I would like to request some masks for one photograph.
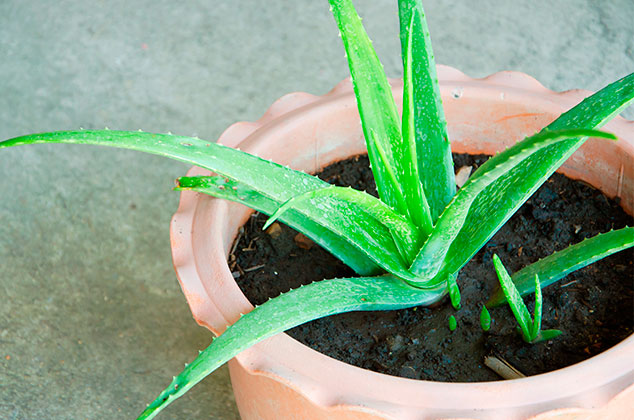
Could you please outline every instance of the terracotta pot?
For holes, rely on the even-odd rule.
[[[520,419],[624,419],[631,415],[634,399],[634,335],[607,351],[581,363],[553,372],[518,380],[481,383],[440,383],[392,377],[351,366],[318,353],[284,334],[279,334],[238,355],[229,364],[237,404],[243,419],[426,419],[437,418]],[[477,81],[452,68],[439,66],[439,77],[453,151],[492,154],[537,131],[590,93],[582,91],[556,93],[548,90],[531,77],[519,73],[501,72]],[[334,162],[366,151],[350,81],[346,80],[322,97],[301,93],[293,93],[280,98],[258,122],[233,124],[220,138],[220,142],[298,169],[314,172]],[[183,192],[179,209],[172,220],[171,233],[174,264],[184,292],[196,320],[218,335],[252,307],[234,281],[226,262],[234,238],[251,213],[246,207],[190,192]],[[631,214],[634,206],[634,123],[618,118],[604,128],[620,136],[618,143],[590,140],[559,170],[570,177],[580,179],[600,189],[609,197],[619,197],[624,208]],[[400,81],[393,81],[393,89],[397,103],[401,103],[402,87]],[[189,174],[204,174],[203,170],[194,167]]]

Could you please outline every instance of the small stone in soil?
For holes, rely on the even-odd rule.
[[[275,222],[273,224],[266,229],[265,233],[272,237],[273,239],[277,238],[281,235],[282,231],[282,229],[279,223]]]
[[[311,239],[307,237],[303,234],[299,233],[294,237],[294,241],[298,247],[305,250],[309,250],[313,247],[314,243]]]

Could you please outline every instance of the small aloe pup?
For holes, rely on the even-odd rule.
[[[618,80],[585,100],[540,131],[486,161],[457,192],[451,153],[428,30],[420,0],[398,0],[404,78],[403,115],[399,117],[391,89],[370,41],[350,0],[329,0],[344,43],[370,161],[380,199],[354,189],[335,187],[315,177],[218,144],[195,138],[138,132],[104,131],[71,131],[28,135],[0,143],[0,148],[37,143],[73,143],[120,147],[157,154],[209,169],[216,175],[179,178],[177,189],[186,189],[241,203],[271,216],[270,221],[279,220],[305,234],[351,267],[359,277],[324,280],[287,292],[252,310],[218,337],[144,410],[139,419],[150,419],[210,373],[242,351],[260,341],[307,321],[343,312],[362,310],[390,310],[430,304],[449,294],[456,309],[461,305],[457,274],[515,212],[590,136],[616,141],[614,135],[597,130],[634,100],[634,73]],[[524,269],[512,277],[522,295],[535,290],[535,275],[539,276],[541,288],[591,262],[634,245],[634,228],[623,228],[574,245]],[[504,303],[504,294],[495,297],[490,305]],[[534,339],[535,321],[526,336]]]
[[[551,339],[559,336],[562,332],[559,330],[541,330],[542,304],[542,300],[541,285],[537,273],[534,278],[535,296],[534,319],[531,320],[530,314],[522,299],[521,295],[498,256],[494,254],[493,259],[494,265],[501,287],[515,318],[519,325],[519,331],[524,341],[528,343],[535,343]]]

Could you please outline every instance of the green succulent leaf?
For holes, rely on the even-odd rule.
[[[429,234],[433,226],[430,210],[423,188],[420,177],[416,150],[417,144],[416,140],[414,99],[413,94],[414,82],[412,78],[412,65],[413,59],[412,54],[412,50],[415,19],[414,13],[412,13],[411,20],[409,24],[405,45],[403,58],[404,74],[402,128],[403,140],[407,146],[407,152],[405,156],[409,161],[405,168],[412,172],[407,179],[410,185],[404,186],[404,190],[410,192],[405,196],[407,203],[409,212],[415,224],[420,227],[425,239]]]
[[[481,327],[485,332],[490,330],[491,324],[491,317],[489,312],[486,306],[484,304],[480,315],[480,323]]]
[[[540,331],[536,337],[531,341],[531,344],[535,344],[543,341],[547,341],[557,337],[561,335],[562,334],[562,330],[552,329],[547,329],[549,330],[544,330]]]
[[[29,144],[54,143],[88,144],[137,150],[170,158],[205,168],[225,177],[239,182],[240,188],[244,193],[243,197],[259,203],[275,202],[280,205],[294,196],[313,190],[327,187],[331,185],[316,177],[240,151],[226,146],[196,138],[154,133],[102,130],[90,131],[81,130],[35,134],[0,142],[0,148]],[[326,233],[320,243],[336,255],[359,274],[363,275],[378,274],[377,265],[361,251],[354,248],[346,241],[345,237]],[[313,225],[304,224],[311,237],[317,236]],[[229,198],[230,189],[225,189],[225,198]]]
[[[451,315],[448,320],[448,324],[449,330],[453,332],[454,331],[457,329],[457,321],[455,317],[456,316]]]
[[[535,296],[534,317],[530,337],[530,341],[533,342],[537,337],[541,329],[541,324],[543,301],[542,294],[539,277],[538,275],[534,275]]]
[[[540,282],[538,275],[534,275],[535,299],[535,306],[533,320],[519,292],[498,256],[494,254],[493,259],[494,266],[499,279],[500,285],[505,295],[514,316],[519,326],[519,330],[523,339],[526,343],[533,344],[546,340],[549,340],[561,334],[561,330],[547,330],[541,331],[541,324],[543,303]],[[486,317],[488,317],[488,325],[490,328],[490,315],[484,305],[481,316],[481,322],[482,328],[486,331],[485,327],[486,323]]]
[[[185,368],[144,412],[137,419],[151,419],[160,411],[216,369],[242,351],[263,340],[293,327],[315,319],[343,312],[385,310],[401,309],[434,302],[442,295],[442,290],[430,291],[418,290],[391,276],[325,280],[301,287],[272,299],[243,316],[218,337],[190,364]]]
[[[412,168],[410,148],[403,140],[397,110],[390,86],[372,44],[365,31],[359,17],[350,0],[330,0],[332,13],[339,28],[346,52],[355,94],[368,150],[369,158],[379,194],[382,200],[401,214],[410,216],[406,199],[410,194],[409,188],[416,188],[418,180],[413,178],[416,172]]]
[[[403,115],[403,136],[407,145],[415,144],[415,153],[410,153],[417,161],[417,171],[422,184],[422,196],[428,204],[432,221],[436,221],[439,216],[456,192],[455,176],[450,146],[430,36],[421,0],[399,0],[400,34],[404,72]],[[411,208],[418,204],[407,201]],[[420,217],[426,217],[423,207]],[[412,199],[419,199],[411,194]],[[413,187],[407,191],[415,191]]]
[[[352,189],[336,187],[326,184],[325,188],[314,190],[291,198],[280,204],[270,200],[263,202],[261,196],[245,194],[244,189],[239,187],[235,190],[224,185],[220,188],[214,184],[222,182],[214,177],[181,177],[179,181],[179,187],[190,189],[225,199],[241,202],[272,216],[264,228],[279,217],[292,227],[301,222],[297,228],[319,244],[329,237],[335,237],[336,244],[343,242],[348,246],[340,248],[345,256],[346,249],[353,249],[384,270],[405,277],[411,277],[399,248],[401,244],[408,244],[411,253],[415,243],[403,242],[408,240],[416,241],[417,237],[415,227],[402,216],[394,212],[379,200],[367,194]],[[328,232],[330,236],[319,238],[322,232]]]
[[[450,299],[452,305],[455,310],[459,310],[461,307],[461,295],[459,287],[456,282],[457,274],[455,274],[448,277],[447,283],[448,291]]]
[[[498,256],[494,254],[493,259],[494,266],[502,289],[507,297],[511,310],[520,328],[521,333],[523,340],[529,343],[533,340],[532,333],[532,328],[534,324],[532,320],[529,312],[519,293],[511,279],[511,278]]]
[[[361,273],[379,274],[384,271],[378,265],[374,264],[365,251],[359,249],[353,245],[344,237],[340,236],[300,213],[292,210],[281,216],[280,220],[289,226],[303,233],[316,243],[326,249],[339,258],[356,272]],[[190,190],[230,201],[238,202],[264,214],[271,215],[280,207],[281,203],[264,195],[257,191],[252,189],[241,183],[222,176],[196,176],[178,178],[176,190]]]
[[[196,138],[166,134],[160,134],[132,131],[96,130],[82,130],[78,131],[63,131],[28,135],[0,142],[0,148],[28,144],[53,143],[87,144],[128,149],[159,155],[202,167],[229,178],[235,179],[252,188],[260,190],[273,197],[285,201],[295,195],[314,189],[322,188],[330,184],[311,175],[291,169],[230,147]]]
[[[390,242],[390,237],[402,257],[403,262],[412,260],[420,245],[418,229],[409,219],[393,210],[382,201],[366,193],[349,188],[331,186],[318,190],[310,191],[289,200],[273,213],[265,225],[265,229],[287,211],[293,209],[305,215],[315,222],[327,227],[331,230],[341,230],[342,236],[351,241],[356,239],[349,234],[357,232],[354,227],[373,222],[382,225],[383,230],[387,229],[388,233],[385,237],[379,238],[382,229],[376,226],[370,231],[360,231],[358,239],[362,248],[378,252],[373,258],[377,263],[385,259],[385,252],[391,250],[385,242]],[[367,246],[367,241],[377,242],[377,247],[371,247]]]
[[[590,136],[611,139],[617,139],[614,135],[596,130],[576,129],[553,131],[542,131],[525,139],[488,160],[471,176],[457,193],[440,217],[431,234],[421,249],[409,270],[419,277],[421,282],[429,282],[440,270],[447,254],[454,241],[463,228],[474,202],[483,191],[487,187],[515,168],[520,166],[533,155],[554,144],[573,138],[584,136]],[[441,278],[437,281],[445,281]]]
[[[449,273],[453,273],[462,268],[517,210],[568,157],[583,144],[587,137],[585,135],[554,144],[537,152],[520,165],[491,184],[473,203],[463,228],[452,244],[445,257],[442,272],[438,275],[439,281]],[[544,129],[552,131],[573,128],[595,129],[600,127],[617,115],[634,100],[634,73],[611,84],[589,97],[573,108],[562,115]]]
[[[534,275],[539,275],[542,288],[552,284],[573,272],[610,255],[634,246],[634,227],[628,227],[600,234],[556,252],[547,257],[527,266],[515,273],[512,277],[514,283],[522,296],[535,292]],[[487,303],[489,307],[497,306],[506,302],[503,291],[498,288]]]

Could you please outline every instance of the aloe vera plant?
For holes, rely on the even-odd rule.
[[[456,282],[459,271],[549,176],[590,137],[616,140],[614,135],[597,130],[634,100],[634,73],[624,77],[587,98],[539,132],[523,140],[487,161],[456,191],[450,147],[429,34],[420,0],[398,0],[404,77],[403,112],[399,118],[391,89],[370,41],[350,0],[330,0],[333,15],[339,28],[346,52],[371,165],[380,199],[349,188],[335,187],[317,178],[231,148],[196,138],[139,132],[109,131],[69,131],[28,135],[1,142],[0,148],[37,143],[72,143],[120,147],[165,156],[211,170],[216,175],[179,178],[178,187],[241,203],[270,216],[269,223],[278,220],[305,234],[351,267],[360,277],[327,279],[283,294],[254,309],[216,338],[142,413],[139,418],[148,420],[217,368],[251,345],[304,322],[338,313],[362,310],[390,310],[430,304],[449,294],[454,308],[460,308],[460,291]],[[582,242],[518,271],[512,278],[521,294],[536,292],[578,268],[634,245],[634,228],[624,228]],[[529,340],[540,327],[536,317],[525,334]],[[488,306],[505,302],[504,292],[494,295]],[[481,325],[491,326],[485,314]]]
[[[534,274],[535,300],[534,315],[532,321],[529,312],[516,286],[498,256],[494,254],[493,259],[494,265],[501,287],[513,314],[518,323],[521,335],[525,342],[530,343],[535,343],[551,339],[560,335],[562,331],[553,329],[549,330],[541,330],[542,305],[542,297],[540,280],[538,274]],[[487,310],[485,306],[483,313]]]

